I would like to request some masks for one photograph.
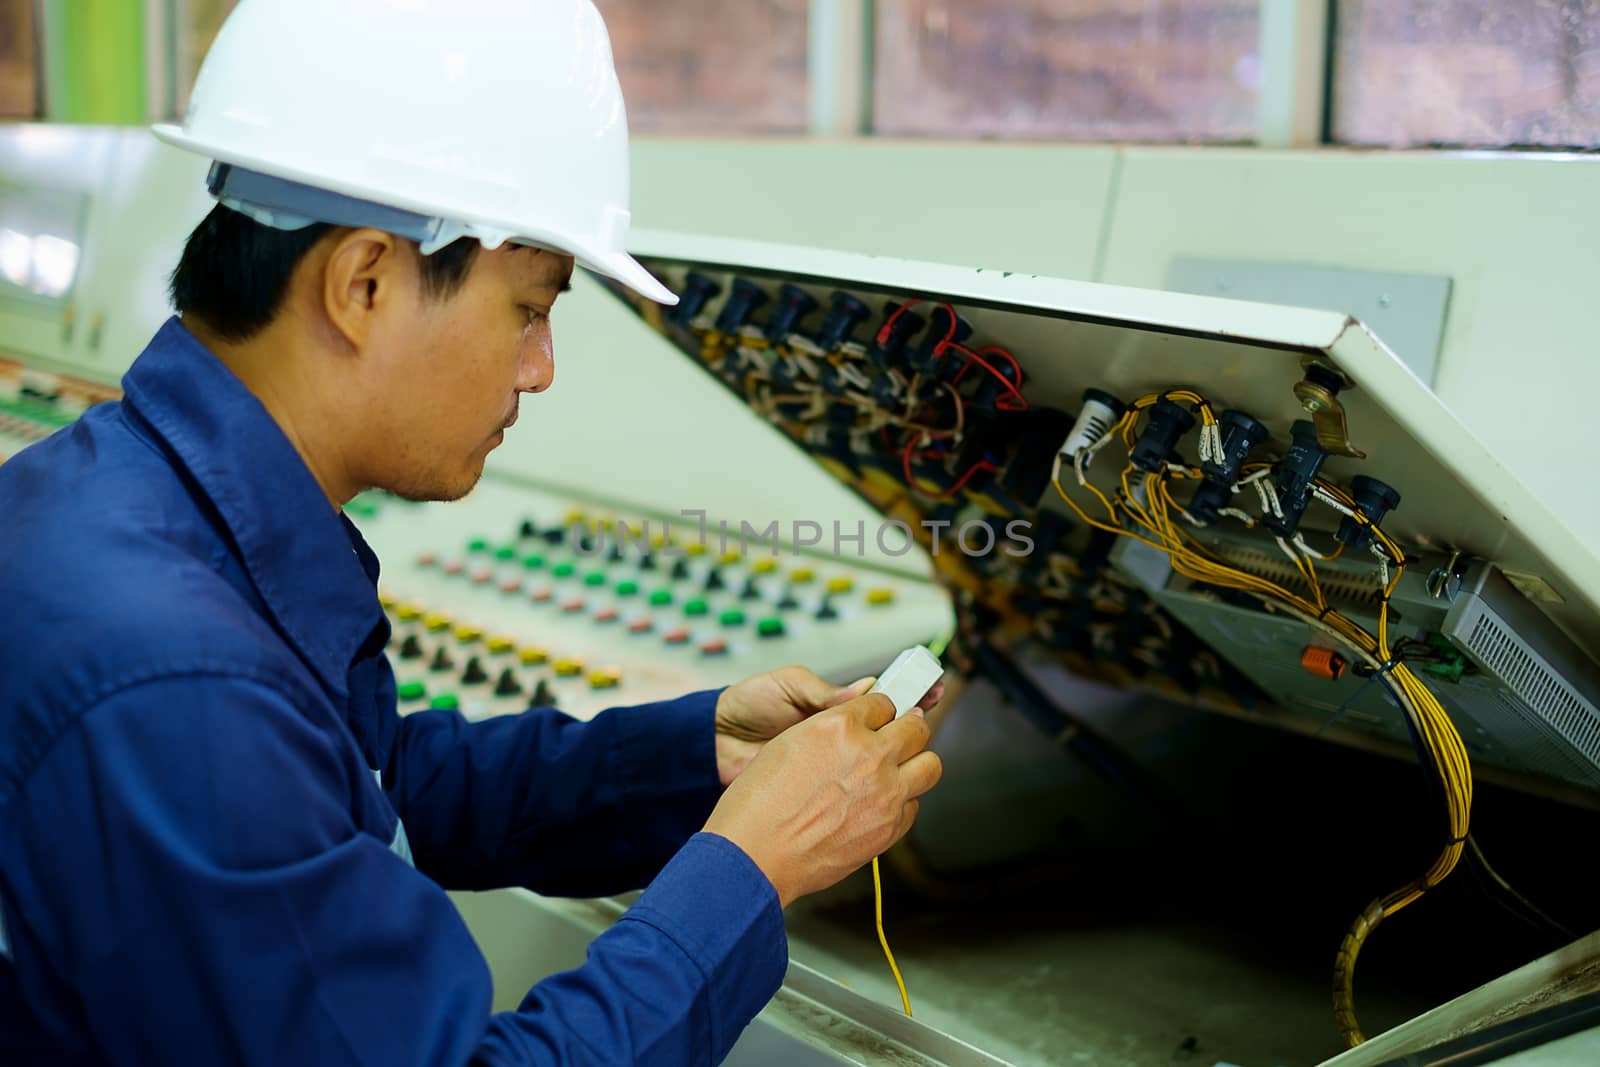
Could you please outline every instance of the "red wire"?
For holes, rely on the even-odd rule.
[[[914,451],[917,438],[913,435],[908,442],[903,458],[903,470],[908,487],[924,497],[936,500],[945,499],[960,491],[980,471],[994,472],[997,468],[986,460],[978,462],[957,480],[955,484],[943,492],[931,495],[919,487],[913,475],[911,468],[912,455]]]
[[[882,345],[888,342],[893,326],[900,316],[925,301],[920,298],[902,303],[890,316],[876,336],[877,344]],[[941,345],[952,343],[957,325],[957,317],[953,308],[949,303],[941,302],[939,306],[946,310],[950,324]]]
[[[977,363],[1002,383],[1012,397],[1001,397],[996,404],[997,409],[1005,411],[1021,411],[1028,410],[1029,404],[1013,382],[1007,378],[978,354],[960,344],[951,342],[950,346],[965,356],[972,363]],[[1007,351],[995,345],[984,348],[985,352],[998,351],[1006,356],[1020,378],[1021,372],[1014,357]],[[961,377],[959,373],[953,381],[958,383]],[[968,367],[963,366],[962,374]]]

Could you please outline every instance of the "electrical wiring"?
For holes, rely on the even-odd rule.
[[[1313,497],[1352,518],[1370,534],[1379,570],[1381,591],[1376,635],[1329,607],[1317,577],[1312,551],[1300,540],[1276,539],[1310,594],[1310,599],[1275,582],[1228,565],[1209,552],[1173,518],[1183,510],[1172,497],[1168,484],[1175,472],[1170,468],[1146,474],[1137,494],[1130,482],[1132,463],[1124,465],[1115,502],[1088,481],[1087,468],[1099,448],[1116,436],[1131,453],[1136,444],[1141,412],[1163,399],[1194,404],[1202,419],[1202,458],[1220,453],[1210,404],[1194,391],[1177,389],[1139,397],[1101,439],[1079,452],[1074,462],[1080,485],[1092,491],[1106,509],[1108,522],[1095,521],[1061,486],[1059,455],[1051,479],[1058,494],[1087,525],[1141,542],[1167,554],[1175,572],[1204,584],[1246,592],[1349,647],[1368,672],[1388,687],[1403,711],[1432,783],[1438,786],[1445,806],[1446,836],[1442,851],[1422,875],[1374,901],[1359,915],[1341,942],[1335,960],[1333,994],[1336,1021],[1347,1044],[1353,1046],[1365,1040],[1354,1010],[1353,977],[1356,958],[1369,935],[1382,921],[1411,904],[1448,876],[1459,862],[1468,836],[1473,781],[1467,754],[1458,732],[1432,692],[1407,668],[1388,640],[1389,601],[1404,572],[1406,557],[1398,545],[1366,517],[1346,491],[1319,478]],[[1256,485],[1264,512],[1277,511],[1267,464],[1246,465],[1235,489]]]
[[[915,435],[908,440],[903,456],[903,471],[908,487],[920,495],[933,500],[947,499],[959,492],[980,472],[992,472],[997,469],[995,465],[987,461],[980,461],[967,470],[952,486],[940,493],[930,493],[919,486],[911,468],[912,458],[918,439]]]
[[[996,409],[1003,411],[1027,411],[1030,405],[1017,386],[1022,376],[1019,363],[1009,351],[999,346],[988,346],[977,352],[951,340],[947,346],[964,356],[968,362],[962,366],[953,379],[953,383],[959,383],[973,363],[980,366],[1003,385],[1009,395],[996,400]],[[1013,378],[1008,378],[995,367],[981,357],[986,354],[1000,354],[1006,358],[1013,370]]]
[[[882,904],[883,898],[879,859],[875,856],[872,861],[875,905],[875,918],[878,937],[900,994],[904,1011],[907,1017],[912,1017],[912,1010],[907,990],[902,976],[887,940],[883,925]]]

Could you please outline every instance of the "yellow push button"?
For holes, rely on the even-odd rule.
[[[448,613],[440,612],[431,612],[424,617],[424,623],[427,629],[432,632],[440,632],[449,628],[452,621],[451,617]]]
[[[553,668],[556,675],[560,677],[572,677],[582,673],[584,666],[582,659],[571,657],[564,657],[554,661]]]
[[[789,576],[791,581],[797,584],[809,583],[815,579],[815,570],[809,567],[800,567],[791,571]]]
[[[777,561],[769,558],[755,560],[751,567],[752,571],[756,574],[764,575],[774,572],[777,568]]]
[[[515,646],[514,640],[505,636],[493,636],[488,639],[487,648],[490,653],[501,654],[512,651]]]
[[[481,627],[463,623],[455,627],[453,633],[458,642],[465,644],[470,644],[479,641],[483,635]]]
[[[854,587],[852,578],[846,577],[836,577],[828,580],[826,587],[827,591],[831,594],[840,594],[849,593]]]
[[[684,552],[687,557],[698,557],[706,554],[707,550],[707,545],[703,542],[692,542],[685,546]]]
[[[867,604],[875,606],[883,606],[892,603],[895,595],[893,590],[885,587],[872,589],[867,592],[866,596]]]
[[[719,558],[720,565],[733,565],[739,563],[743,558],[741,552],[730,550],[723,553]]]
[[[380,591],[378,597],[381,608],[387,611],[395,607],[397,602],[394,596],[385,592]]]
[[[542,646],[524,646],[519,653],[519,658],[522,664],[529,666],[538,666],[548,661],[548,651]]]
[[[622,669],[613,667],[590,671],[588,678],[591,688],[596,689],[614,688],[619,685],[622,677]]]
[[[401,603],[396,608],[396,616],[400,621],[407,622],[415,620],[423,614],[423,608],[415,603]]]

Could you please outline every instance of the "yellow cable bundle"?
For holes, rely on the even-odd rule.
[[[1106,510],[1106,521],[1092,519],[1061,485],[1059,455],[1051,478],[1058,494],[1086,525],[1135,540],[1167,553],[1176,572],[1199,582],[1243,591],[1271,602],[1347,646],[1393,691],[1444,794],[1448,829],[1445,847],[1424,875],[1374,902],[1355,920],[1336,953],[1333,988],[1335,1019],[1346,1042],[1353,1047],[1364,1040],[1353,1005],[1353,965],[1365,940],[1380,922],[1416,900],[1451,873],[1461,857],[1467,838],[1472,797],[1472,777],[1467,753],[1457,730],[1432,692],[1392,653],[1388,638],[1388,603],[1403,574],[1405,555],[1398,545],[1361,513],[1347,493],[1332,484],[1317,480],[1316,490],[1368,529],[1386,559],[1380,566],[1393,569],[1384,582],[1376,636],[1328,606],[1309,555],[1280,538],[1279,542],[1312,594],[1311,601],[1270,580],[1239,570],[1215,556],[1172,518],[1182,510],[1172,497],[1167,483],[1176,471],[1147,472],[1143,484],[1145,500],[1139,503],[1129,483],[1133,465],[1125,465],[1120,478],[1121,495],[1115,503],[1087,479],[1085,468],[1098,444],[1075,464],[1078,478]],[[1163,398],[1196,404],[1206,427],[1215,422],[1209,403],[1191,390],[1173,390],[1138,398],[1106,437],[1120,436],[1129,451],[1135,446],[1139,413]],[[1198,471],[1183,470],[1183,477],[1197,477]]]

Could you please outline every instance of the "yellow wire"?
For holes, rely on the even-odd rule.
[[[875,899],[875,914],[878,937],[898,988],[905,1013],[909,1018],[913,1015],[906,987],[884,932],[882,909],[882,890],[879,861],[877,857],[873,857],[872,865]]]
[[[1444,848],[1423,875],[1373,902],[1353,923],[1336,953],[1333,996],[1336,1021],[1346,1042],[1353,1046],[1365,1040],[1355,1016],[1353,1000],[1353,965],[1365,940],[1381,921],[1419,899],[1456,867],[1465,846],[1473,793],[1470,761],[1457,729],[1432,692],[1402,663],[1395,663],[1388,636],[1388,603],[1404,572],[1405,554],[1394,541],[1365,516],[1347,492],[1319,479],[1316,486],[1347,510],[1371,535],[1393,566],[1379,606],[1376,636],[1327,605],[1312,559],[1290,545],[1288,555],[1311,594],[1311,601],[1265,578],[1228,566],[1172,519],[1177,508],[1167,485],[1170,471],[1151,472],[1145,478],[1146,499],[1142,506],[1134,500],[1128,480],[1132,465],[1125,466],[1120,479],[1122,496],[1115,504],[1085,478],[1086,487],[1106,506],[1110,523],[1093,521],[1061,486],[1059,457],[1051,480],[1058,494],[1087,525],[1138,541],[1167,553],[1176,572],[1201,582],[1245,591],[1274,601],[1303,622],[1332,635],[1356,651],[1371,669],[1380,670],[1420,739],[1425,758],[1432,763],[1443,790],[1450,834]],[[1138,413],[1164,397],[1197,404],[1206,426],[1214,421],[1208,403],[1190,390],[1175,390],[1141,397],[1108,433],[1119,434],[1130,451],[1135,444]],[[1243,469],[1249,473],[1266,465],[1253,463]]]

